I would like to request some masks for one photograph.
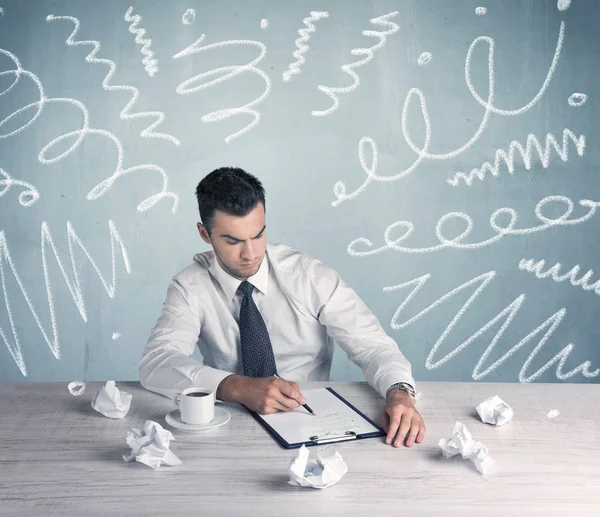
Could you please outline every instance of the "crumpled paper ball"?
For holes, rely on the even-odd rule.
[[[132,395],[127,392],[119,390],[116,386],[115,381],[106,381],[105,386],[99,389],[94,396],[91,404],[93,409],[110,418],[117,419],[121,419],[125,417],[129,410],[132,398]]]
[[[289,484],[304,487],[316,488],[319,489],[328,487],[336,483],[345,475],[348,470],[347,466],[340,455],[332,445],[327,446],[318,452],[318,460],[309,460],[309,451],[304,444],[298,451],[298,456],[291,461],[288,470],[290,477]]]
[[[147,465],[156,470],[162,465],[173,466],[179,465],[183,462],[170,450],[170,441],[175,439],[171,432],[165,429],[158,423],[150,420],[146,420],[143,430],[132,428],[128,431],[126,440],[128,445],[132,451],[129,456],[124,455],[123,458],[126,462],[136,461]]]
[[[444,458],[452,457],[460,453],[463,459],[471,460],[479,472],[484,475],[492,473],[495,469],[495,463],[489,455],[488,448],[481,443],[473,439],[471,434],[465,425],[457,421],[454,428],[453,437],[449,439],[440,439],[438,444],[442,451]]]
[[[501,426],[509,422],[513,416],[513,409],[498,396],[496,395],[485,400],[476,407],[476,410],[483,422],[493,424],[497,426]]]

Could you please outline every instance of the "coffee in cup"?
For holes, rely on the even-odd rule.
[[[175,401],[180,411],[181,416],[181,420],[185,423],[193,425],[206,424],[214,419],[214,412],[215,396],[214,391],[205,388],[195,387],[184,389],[180,395],[175,396]]]

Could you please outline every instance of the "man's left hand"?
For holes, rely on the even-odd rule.
[[[426,429],[422,417],[415,408],[414,403],[414,398],[404,391],[400,390],[391,390],[388,395],[385,407],[381,417],[381,423],[383,427],[387,432],[386,440],[386,444],[391,444],[395,447],[399,447],[406,441],[406,447],[412,447],[414,443],[421,443],[424,438]]]

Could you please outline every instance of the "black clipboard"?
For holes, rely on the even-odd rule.
[[[343,433],[308,437],[307,441],[295,443],[289,443],[269,424],[258,414],[252,410],[248,410],[255,419],[279,444],[283,449],[293,449],[300,448],[303,444],[307,447],[347,441],[386,436],[386,432],[354,406],[340,395],[331,387],[324,388],[340,400],[371,425],[378,429],[379,431],[359,434],[352,431],[347,431]]]

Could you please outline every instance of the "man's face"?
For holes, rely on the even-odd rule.
[[[209,235],[202,223],[197,224],[200,234],[204,241],[212,245],[219,263],[225,271],[235,278],[243,280],[255,274],[258,270],[265,255],[266,243],[265,207],[259,202],[250,213],[241,217],[231,215],[217,210],[215,214],[213,226]]]

